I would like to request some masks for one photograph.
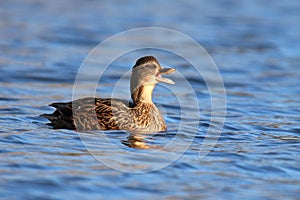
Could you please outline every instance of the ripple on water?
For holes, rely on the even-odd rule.
[[[202,1],[200,7],[192,2],[174,1],[172,5],[165,1],[146,4],[136,1],[133,6],[125,2],[118,2],[119,7],[112,1],[81,1],[71,4],[66,1],[41,1],[30,0],[22,2],[1,1],[0,12],[0,35],[2,39],[0,46],[0,153],[0,196],[9,199],[70,199],[74,198],[95,199],[103,198],[182,199],[238,199],[246,197],[250,199],[299,199],[300,172],[299,163],[300,148],[299,105],[300,93],[299,46],[299,16],[300,4],[296,1],[277,1],[271,4],[263,1]],[[199,157],[201,149],[209,147],[215,139],[220,123],[211,124],[210,119],[213,115],[220,117],[220,113],[211,111],[211,97],[204,79],[194,72],[193,66],[177,56],[165,52],[148,49],[131,54],[119,62],[111,64],[110,68],[100,80],[97,96],[105,97],[110,96],[116,82],[127,72],[138,54],[156,54],[162,58],[162,63],[173,65],[184,75],[195,91],[200,109],[200,116],[196,116],[195,108],[188,104],[179,106],[177,97],[193,100],[194,94],[182,86],[184,82],[174,75],[178,94],[173,94],[163,86],[158,86],[154,92],[155,102],[160,103],[160,107],[166,117],[168,131],[142,137],[133,136],[123,131],[108,131],[104,132],[116,149],[100,139],[99,133],[80,133],[70,130],[55,130],[45,124],[49,122],[38,115],[54,111],[46,105],[55,101],[68,101],[72,99],[73,85],[78,68],[91,49],[108,36],[130,27],[147,26],[154,22],[158,24],[174,24],[175,18],[177,28],[192,37],[206,48],[216,63],[223,78],[226,90],[227,111],[225,123],[220,136],[212,151],[204,158]],[[124,173],[110,168],[94,158],[84,144],[83,139],[89,142],[97,155],[107,158],[124,155],[126,165],[144,169],[154,164],[160,164],[168,161],[170,155],[187,142],[193,141],[182,157],[161,170],[143,174]],[[162,152],[157,158],[136,158],[128,153],[146,154],[155,150]],[[202,59],[186,45],[180,42],[180,48],[196,59]],[[160,149],[171,142],[175,142],[177,146],[167,152]],[[129,86],[123,84],[119,95],[128,96]],[[89,88],[93,86],[88,77],[83,88]],[[153,16],[150,12],[163,10],[164,16],[159,11]],[[91,63],[95,68],[102,67],[96,63]],[[191,127],[198,123],[197,132]],[[114,53],[116,47],[107,50]],[[185,125],[178,130],[184,119]],[[210,124],[212,132],[207,134]],[[204,62],[203,69],[208,67]],[[161,38],[155,37],[159,43]],[[163,36],[162,41],[167,42]],[[130,81],[126,75],[125,80]]]

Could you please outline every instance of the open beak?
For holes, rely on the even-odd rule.
[[[157,81],[166,83],[170,84],[174,84],[176,83],[172,80],[167,78],[162,77],[162,75],[167,74],[173,73],[177,70],[174,68],[162,68],[156,75],[156,79]]]

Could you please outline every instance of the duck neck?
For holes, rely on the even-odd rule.
[[[131,95],[134,105],[137,105],[143,103],[153,103],[152,100],[152,96],[153,90],[155,86],[156,85],[143,85],[134,90]]]

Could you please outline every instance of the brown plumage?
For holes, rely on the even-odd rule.
[[[125,130],[133,132],[146,133],[166,130],[166,125],[164,120],[158,109],[152,101],[152,93],[155,86],[158,82],[163,82],[171,84],[175,84],[172,80],[161,77],[161,75],[171,73],[176,70],[173,68],[162,68],[158,62],[157,59],[152,56],[146,56],[137,60],[133,68],[130,83],[131,95],[133,103],[117,99],[107,99],[88,97],[65,103],[54,103],[49,105],[57,109],[51,114],[44,114],[42,115],[51,121],[50,125],[54,128],[58,128],[71,129],[80,131],[101,129],[104,130]]]

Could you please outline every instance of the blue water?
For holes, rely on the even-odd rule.
[[[0,199],[69,199],[73,198],[92,199],[130,199],[270,199],[300,199],[300,57],[299,28],[300,18],[298,1],[191,1],[152,1],[147,3],[139,1],[120,1],[116,2],[84,0],[68,1],[14,1],[8,0],[0,2],[0,175]],[[102,157],[118,156],[119,151],[112,149],[104,142],[99,140],[99,134],[79,133],[69,130],[54,130],[46,125],[47,121],[38,115],[54,111],[47,104],[58,101],[68,101],[72,99],[72,92],[76,73],[84,59],[97,44],[112,35],[129,29],[143,26],[156,26],[169,28],[185,33],[200,43],[212,57],[219,69],[224,81],[226,91],[227,111],[224,127],[217,143],[211,152],[204,158],[199,158],[199,152],[208,127],[210,123],[210,96],[203,80],[194,76],[187,62],[167,52],[146,50],[140,53],[152,53],[161,58],[161,62],[177,68],[191,83],[197,94],[201,115],[195,138],[182,157],[162,169],[146,173],[132,173],[115,170],[97,160],[84,146],[81,138],[87,138]],[[179,144],[188,140],[191,133],[188,127],[182,130],[180,139],[175,137],[180,119],[180,109],[175,98],[162,86],[157,86],[154,95],[154,100],[164,112],[169,130],[164,133],[143,138],[141,143],[131,143],[130,134],[123,131],[106,131],[107,137],[125,153],[127,165],[137,169],[164,162],[164,158],[138,160],[127,152],[146,154],[156,147],[162,147],[175,138]],[[106,97],[111,94],[114,84],[123,74],[129,70],[137,57],[132,53],[116,61],[101,80],[97,95]],[[129,89],[125,77],[124,88],[119,95],[124,98],[128,97]],[[185,105],[191,116],[184,116],[194,123],[193,108]],[[190,92],[183,88],[177,95],[182,98]],[[172,151],[161,151],[162,156],[172,155]],[[168,43],[168,36],[160,40]],[[181,46],[189,52],[189,46]],[[179,81],[174,87],[181,88]],[[172,40],[169,45],[177,45]],[[93,85],[87,81],[86,87]]]

